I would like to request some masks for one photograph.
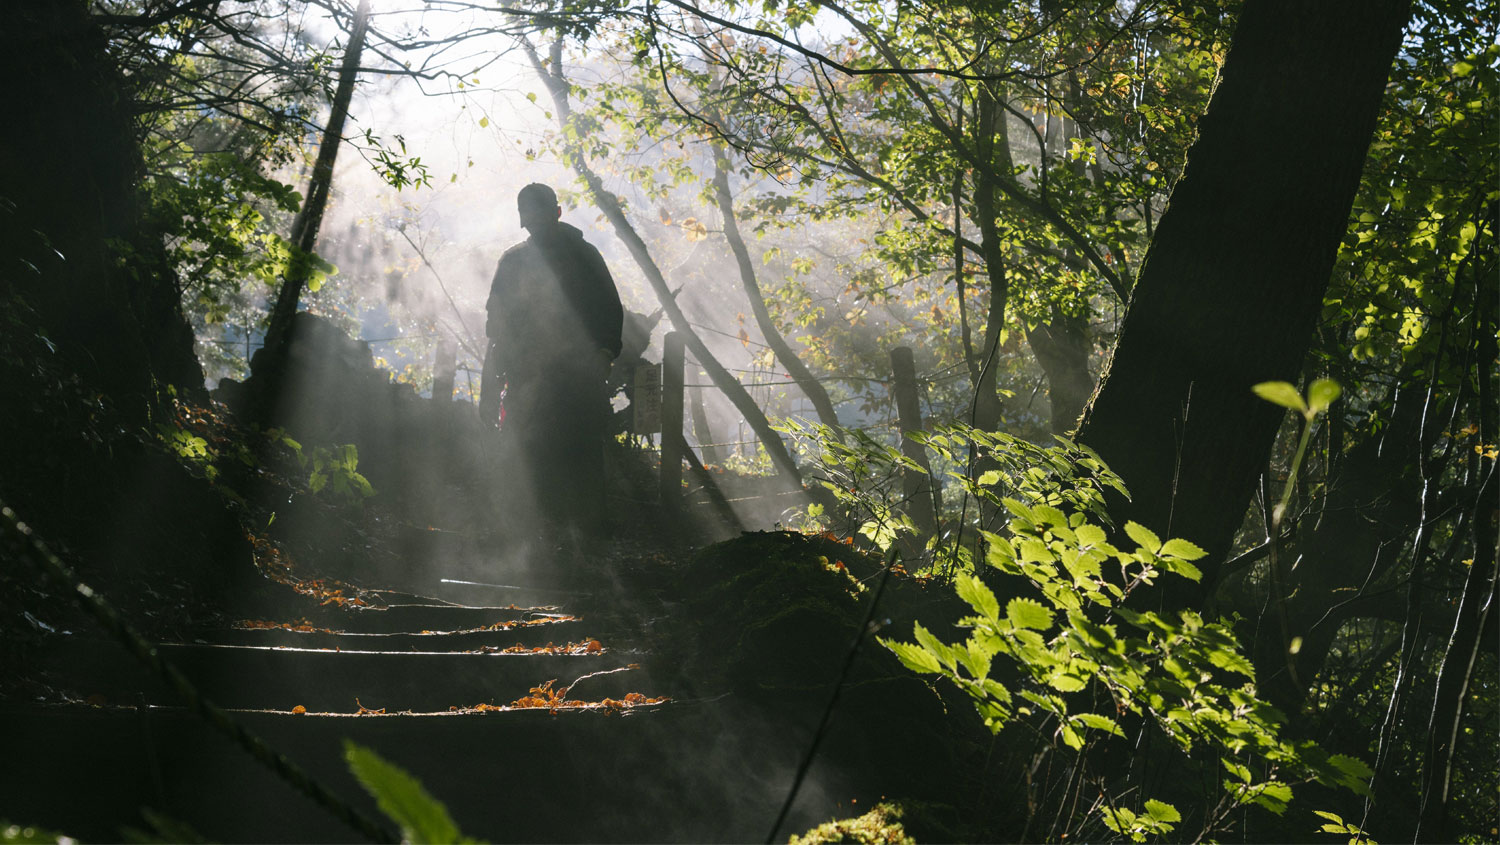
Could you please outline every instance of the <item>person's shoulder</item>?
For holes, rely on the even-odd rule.
[[[530,260],[534,247],[529,241],[521,241],[507,248],[502,254],[496,265],[496,276],[500,275],[512,269],[522,266]]]
[[[514,244],[505,250],[501,256],[500,261],[504,262],[508,259],[515,259],[523,256],[533,249],[533,247],[529,240],[523,240]]]
[[[586,239],[581,229],[568,223],[560,223],[559,228],[563,232],[565,240],[571,248],[582,250],[585,254],[602,260],[602,255],[596,246]]]

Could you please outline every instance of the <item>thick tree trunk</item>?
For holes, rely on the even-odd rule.
[[[145,421],[147,410],[162,398],[168,384],[191,394],[203,394],[203,374],[194,354],[192,332],[182,314],[176,278],[166,259],[160,235],[144,227],[139,184],[145,169],[133,122],[133,93],[109,55],[105,36],[89,19],[87,4],[74,0],[25,0],[6,6],[7,25],[0,33],[0,112],[8,119],[0,145],[0,292],[16,291],[32,307],[58,354],[94,388],[110,396],[129,418]],[[87,116],[87,129],[79,129],[79,116]]]
[[[1095,449],[1122,476],[1134,499],[1113,509],[1116,521],[1137,520],[1163,535],[1186,537],[1209,550],[1209,570],[1224,560],[1284,412],[1253,395],[1251,385],[1268,380],[1297,380],[1364,161],[1388,72],[1409,13],[1409,0],[1330,0],[1311,4],[1280,0],[1251,0],[1245,6],[1220,79],[1133,291],[1120,336],[1077,438]],[[1202,590],[1170,578],[1159,592],[1166,607],[1199,605]],[[1305,137],[1314,119],[1319,130],[1315,139]]]

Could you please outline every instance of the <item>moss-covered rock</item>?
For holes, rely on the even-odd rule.
[[[872,571],[876,567],[850,546],[793,532],[755,532],[706,548],[691,561],[679,584],[685,623],[692,629],[690,656],[702,680],[736,689],[787,690],[823,688],[837,675],[864,612],[860,599],[865,588],[851,574],[851,569]]]
[[[789,845],[915,845],[916,840],[907,834],[901,821],[903,810],[898,804],[880,803],[868,812],[858,817],[829,821],[799,836],[789,838]]]

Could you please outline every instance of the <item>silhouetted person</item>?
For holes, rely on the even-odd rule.
[[[487,305],[488,348],[481,386],[480,416],[487,429],[501,420],[502,438],[524,470],[516,481],[528,481],[543,516],[564,526],[595,534],[602,530],[604,518],[603,448],[609,410],[605,384],[610,365],[621,351],[623,311],[616,286],[598,250],[584,240],[578,228],[560,221],[561,210],[552,188],[535,182],[520,190],[517,199],[520,223],[531,236],[506,251],[498,263]]]

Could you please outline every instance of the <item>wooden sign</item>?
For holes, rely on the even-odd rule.
[[[634,373],[632,402],[633,416],[633,433],[637,435],[647,435],[661,432],[662,390],[662,377],[660,365],[648,363],[636,366]]]

